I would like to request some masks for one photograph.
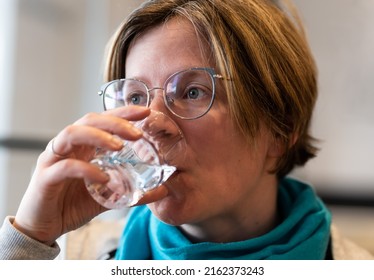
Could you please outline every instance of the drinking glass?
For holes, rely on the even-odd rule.
[[[125,207],[129,207],[137,203],[147,192],[156,188],[162,184],[175,172],[176,168],[172,163],[176,157],[180,156],[183,152],[185,147],[185,141],[180,129],[174,121],[164,113],[152,110],[150,115],[145,119],[133,124],[143,130],[143,136],[141,139],[134,141],[123,140],[123,148],[118,151],[110,151],[102,149],[98,149],[95,156],[91,162],[107,173],[110,179],[106,184],[101,184],[95,183],[87,184],[88,191],[95,200],[106,208],[113,209],[117,209]]]

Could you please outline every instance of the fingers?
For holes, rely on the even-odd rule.
[[[120,118],[129,120],[130,121],[137,121],[143,119],[149,115],[150,113],[150,109],[146,107],[140,106],[125,106],[127,107],[122,107],[111,110],[105,111],[101,114],[107,115],[108,114],[113,115]]]
[[[121,136],[129,138],[133,138],[138,137],[141,132],[135,127],[131,124],[129,120],[123,119],[116,116],[110,115],[101,114],[93,113],[89,113],[79,120],[72,125],[72,127],[79,126],[88,126],[95,127],[99,129],[103,130],[111,134],[115,134]]]
[[[89,126],[79,125],[70,125],[60,132],[50,144],[51,148],[53,144],[53,148],[52,153],[56,153],[60,155],[64,155],[66,157],[73,152],[75,147],[82,146],[86,146],[98,148],[106,148],[112,150],[116,150],[122,148],[123,142],[119,138],[114,136],[114,135],[99,128]],[[131,140],[139,138],[141,136],[141,132],[137,132],[132,130],[127,130],[121,133],[123,137]]]
[[[71,158],[59,161],[47,168],[43,170],[43,176],[39,176],[40,183],[44,183],[47,185],[55,185],[60,183],[68,179],[83,179],[87,182],[106,183],[109,179],[107,174],[99,169],[98,167],[87,162],[75,159],[69,159]]]
[[[146,108],[137,106],[130,106],[128,107],[120,108],[102,113],[91,113],[87,114],[73,124],[66,127],[49,143],[46,150],[40,155],[36,169],[36,177],[39,180],[33,185],[41,185],[50,186],[66,182],[70,179],[80,179],[86,182],[105,183],[108,181],[108,176],[96,166],[89,163],[98,147],[109,150],[120,150],[123,146],[123,142],[120,138],[128,140],[137,140],[142,136],[142,132],[131,124],[131,121],[141,120],[150,114],[150,110]],[[64,184],[60,186],[66,186],[69,184]]]
[[[142,119],[149,115],[150,109],[138,106],[130,106],[107,111],[101,114],[95,113],[89,113],[77,121],[73,124],[68,126],[64,129],[51,141],[47,147],[50,162],[54,162],[71,156],[75,149],[75,147],[84,146],[94,148],[103,148],[111,150],[117,150],[121,148],[123,144],[118,138],[119,137],[128,140],[138,140],[142,135],[142,131],[132,125],[130,122]]]
[[[56,158],[57,159],[63,159],[68,157],[68,155],[64,155],[57,152],[56,151],[54,147],[54,142],[55,138],[54,138],[48,143],[47,148],[47,150],[51,151],[52,153]]]

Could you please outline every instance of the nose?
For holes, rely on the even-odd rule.
[[[155,87],[153,88],[148,90],[150,97],[150,101],[149,108],[152,110],[165,113],[166,114],[168,110],[165,105],[163,98],[163,88],[159,87]]]
[[[151,113],[143,122],[141,129],[150,137],[155,139],[168,138],[181,135],[181,131],[176,123],[167,115],[161,111],[156,110],[152,107]]]
[[[165,160],[170,156],[170,151],[184,138],[182,133],[180,129],[176,123],[169,116],[162,112],[151,108],[151,114],[145,119],[141,128],[144,132],[144,136],[154,145],[159,152],[162,158]]]
[[[151,110],[151,115],[145,119],[142,129],[150,136],[154,138],[158,138],[157,140],[164,138],[172,137],[172,135],[176,135],[180,132],[179,128],[173,120],[168,116],[170,112],[169,111],[165,104],[163,96],[163,88],[155,87],[149,90],[150,96],[150,102],[149,107]]]

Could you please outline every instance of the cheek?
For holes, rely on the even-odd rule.
[[[231,179],[231,174],[239,172],[242,165],[247,165],[251,155],[243,136],[238,131],[234,126],[226,114],[206,115],[198,121],[191,123],[185,127],[186,139],[190,155],[189,162],[195,164],[194,171],[202,176],[203,175],[212,180],[217,177],[221,180]]]
[[[230,154],[233,148],[242,148],[244,144],[244,140],[232,123],[225,114],[215,117],[208,117],[201,122],[189,128],[189,132],[187,138],[192,147],[195,151],[199,150],[200,154],[210,154],[213,158],[217,157],[219,158],[225,155]]]
[[[208,189],[218,189],[215,191],[227,194],[227,188],[239,190],[252,182],[256,182],[263,174],[265,170],[266,158],[266,138],[258,139],[257,144],[253,145],[249,143],[233,124],[227,115],[221,114],[222,117],[211,118],[207,123],[190,127],[188,141],[189,148],[191,149],[193,156],[190,162],[194,162],[195,166],[193,168],[194,172],[198,178],[198,182],[204,182],[208,187]]]
[[[222,146],[226,140],[225,139],[226,130],[224,126],[222,126],[220,119],[214,118],[207,115],[202,119],[191,124],[185,128],[186,133],[185,137],[186,137],[187,144],[192,156],[192,160],[199,164],[202,164],[206,161],[210,161],[211,165],[212,163],[219,159],[219,152]]]

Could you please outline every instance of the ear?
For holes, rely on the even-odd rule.
[[[279,158],[285,153],[286,149],[288,149],[292,148],[295,144],[298,138],[299,137],[297,133],[294,133],[290,135],[290,137],[288,143],[281,137],[278,135],[273,137],[272,141],[271,146],[269,149],[268,155],[271,157],[275,158]]]

